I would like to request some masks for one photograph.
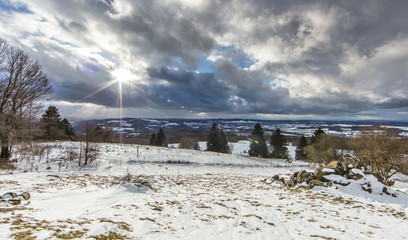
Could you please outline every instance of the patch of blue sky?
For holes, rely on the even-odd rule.
[[[90,59],[95,61],[93,62],[89,61],[87,62],[83,62],[81,68],[82,72],[89,74],[94,74],[99,72],[100,70],[100,68],[95,59]]]
[[[219,51],[221,55],[225,58],[229,59],[238,67],[242,69],[248,68],[250,67],[258,61],[254,59],[250,56],[241,50],[236,48],[235,46],[220,46]]]
[[[214,72],[214,66],[213,62],[209,61],[206,56],[203,56],[196,70],[200,73],[210,73]]]
[[[182,69],[186,68],[187,65],[185,63],[181,57],[177,56],[172,58],[172,62],[170,66],[171,68]]]
[[[205,55],[203,55],[199,61],[196,68],[194,70],[200,73],[210,73],[214,72],[214,69],[213,62],[209,61]],[[183,60],[181,57],[173,57],[172,60],[172,64],[168,67],[179,69],[186,69],[189,67],[188,66]]]
[[[111,56],[108,54],[104,52],[99,52],[98,55],[99,55],[111,62],[115,64],[116,65],[118,65],[119,62]]]
[[[69,42],[63,41],[53,37],[51,37],[50,40],[55,41],[62,45],[70,46],[75,47],[79,47]]]
[[[28,14],[33,14],[33,12],[24,4],[20,2],[13,2],[6,0],[0,0],[0,9],[9,13],[14,12]]]
[[[278,77],[279,78],[276,78],[272,80],[268,78],[263,77],[261,78],[264,85],[269,85],[274,88],[277,87],[279,82],[289,81],[287,79]]]
[[[23,33],[21,37],[19,38],[24,39],[29,39],[31,37],[46,37],[46,35],[39,30],[36,32],[31,33],[27,32]]]

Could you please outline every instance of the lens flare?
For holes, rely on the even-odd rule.
[[[123,143],[123,84],[135,90],[140,94],[143,94],[150,98],[152,97],[157,99],[161,101],[164,101],[171,105],[176,103],[174,99],[173,99],[168,96],[165,97],[163,94],[157,93],[151,90],[145,90],[143,86],[143,81],[141,87],[133,83],[141,78],[133,73],[129,69],[123,68],[118,68],[110,73],[113,79],[106,83],[96,90],[92,92],[83,98],[78,101],[82,101],[98,93],[116,83],[118,84],[117,93],[117,103],[119,106],[119,119],[120,117],[119,126],[119,130],[120,128],[119,134],[120,142]],[[185,109],[191,113],[194,111],[186,109],[190,107],[184,105],[180,105],[180,108],[184,110]]]
[[[132,81],[130,80],[134,80],[137,78],[130,70],[122,68],[112,71],[111,75],[114,77],[114,80],[120,83],[124,82],[126,83]]]

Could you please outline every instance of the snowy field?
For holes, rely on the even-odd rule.
[[[296,171],[303,169],[314,171],[313,167],[298,161],[288,163],[282,160],[250,158],[245,156],[222,154],[190,150],[131,145],[109,144],[100,144],[100,156],[91,166],[79,168],[75,163],[63,160],[67,151],[78,148],[77,143],[49,143],[50,148],[41,160],[33,156],[17,164],[18,169],[11,174],[3,169],[0,173],[0,194],[30,192],[31,198],[16,206],[2,200],[0,208],[0,239],[408,239],[408,195],[408,177],[400,174],[396,178],[397,198],[381,194],[371,176],[366,176],[366,181],[372,181],[374,190],[371,194],[361,190],[361,179],[345,187],[335,184],[331,187],[299,188],[291,189],[269,180],[271,176],[278,174],[287,178]],[[243,147],[236,145],[235,150],[241,151]]]

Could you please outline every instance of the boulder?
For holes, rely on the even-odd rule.
[[[330,163],[325,166],[325,168],[331,169],[335,169],[337,167],[338,163],[338,161],[331,161]]]
[[[370,193],[372,193],[372,190],[371,183],[369,182],[364,184],[363,183],[362,188],[365,192],[366,191]]]
[[[358,180],[364,177],[365,175],[362,170],[361,170],[354,168],[350,170],[347,176],[348,179],[357,180]]]

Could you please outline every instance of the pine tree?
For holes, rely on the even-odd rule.
[[[152,133],[152,134],[149,140],[149,145],[153,146],[154,144],[155,146],[156,137],[156,133]]]
[[[207,151],[211,151],[223,153],[229,153],[229,147],[228,142],[223,131],[219,129],[216,123],[213,123],[208,136],[207,137]]]
[[[153,145],[160,146],[167,146],[166,137],[162,128],[160,128],[157,134],[155,140],[155,144]]]
[[[211,151],[218,152],[220,144],[219,133],[219,129],[216,123],[213,123],[213,124],[207,137],[207,151]]]
[[[251,141],[249,153],[250,156],[254,156],[267,157],[268,153],[267,151],[267,147],[264,135],[264,133],[260,124],[258,122],[254,127],[254,128],[251,135]]]
[[[57,107],[53,106],[49,106],[47,110],[42,115],[40,122],[41,126],[44,131],[44,138],[48,140],[67,140],[65,139],[74,140],[75,138],[75,131],[69,121],[65,118],[61,121],[61,116]]]
[[[320,128],[319,129],[315,131],[313,136],[311,138],[311,144],[317,143],[316,142],[318,137],[322,135],[323,135],[327,134]]]
[[[65,135],[69,137],[68,138],[71,140],[74,140],[75,138],[75,131],[72,126],[70,122],[65,118],[61,121],[61,127],[64,131]]]
[[[308,145],[306,137],[302,136],[300,139],[296,149],[296,159],[299,160],[307,160],[307,154],[305,152],[304,148]]]
[[[273,151],[271,155],[274,158],[283,158],[287,157],[287,152],[288,150],[286,146],[286,140],[284,136],[279,128],[277,128],[277,129],[270,139],[270,143],[274,150]]]
[[[230,151],[229,147],[228,142],[223,131],[221,129],[219,136],[219,138],[220,146],[218,150],[220,150],[217,152],[225,153],[229,153]]]
[[[55,126],[57,126],[61,120],[61,116],[57,107],[50,105],[47,110],[42,115],[42,121],[43,121],[47,123],[54,123]]]
[[[45,138],[48,140],[56,140],[60,138],[62,134],[61,130],[61,116],[58,109],[54,106],[49,106],[48,108],[42,116],[40,122],[44,130]]]

